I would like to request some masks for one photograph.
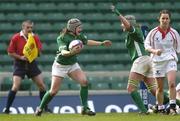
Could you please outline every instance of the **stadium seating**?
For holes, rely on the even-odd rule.
[[[106,90],[110,89],[110,84],[109,80],[105,77],[90,77],[89,76],[88,81],[89,79],[90,89],[95,90]]]
[[[1,43],[0,46],[0,54],[6,54],[7,44],[5,43]]]
[[[1,10],[7,12],[12,11],[10,12],[18,10],[18,5],[15,3],[10,2],[8,3],[1,3],[0,6]]]
[[[5,71],[12,72],[12,59],[8,56],[6,51],[11,37],[14,33],[19,32],[21,28],[21,24],[23,20],[28,19],[34,21],[35,25],[34,31],[39,35],[43,45],[42,55],[38,59],[40,68],[44,71],[51,71],[51,67],[55,57],[57,49],[57,44],[56,40],[61,30],[66,26],[67,20],[74,17],[78,18],[83,21],[83,25],[84,33],[87,35],[88,39],[98,40],[102,41],[106,39],[111,40],[113,43],[112,47],[107,48],[102,46],[100,47],[89,47],[85,46],[83,50],[81,55],[78,56],[79,61],[83,70],[88,71],[126,71],[130,69],[131,64],[130,59],[125,46],[124,41],[125,34],[123,32],[119,21],[117,16],[112,14],[110,10],[111,0],[54,0],[2,0],[0,6],[1,11],[0,16],[0,59],[1,57],[0,66],[0,72]],[[157,18],[160,10],[165,8],[172,11],[172,26],[178,30],[180,29],[180,25],[179,23],[180,17],[178,12],[180,9],[180,1],[168,1],[156,0],[156,3],[152,0],[121,0],[117,5],[118,9],[120,10],[123,15],[130,14],[134,14],[136,17],[138,22],[149,26],[150,29],[158,25]],[[91,89],[126,89],[127,83],[124,82],[125,79],[114,77],[108,78],[105,82],[103,76],[102,78],[89,78],[92,82]],[[64,90],[73,89],[77,90],[80,86],[73,81],[65,78],[61,87]],[[5,83],[4,84],[4,80],[9,80],[4,77],[1,84],[1,89],[6,90],[9,84],[10,80]],[[31,90],[36,90],[38,89],[34,86],[29,87],[29,80],[27,83],[22,85],[26,85],[23,89],[31,88]],[[50,85],[50,77],[44,79],[49,89]],[[112,80],[113,83],[106,82],[106,81]],[[97,82],[96,84],[96,80],[102,80]]]
[[[69,82],[65,79],[64,79],[60,87],[60,90],[70,90],[71,89],[70,84],[71,83],[67,83]]]
[[[68,12],[67,13],[70,11],[76,10],[77,8],[74,2],[64,3],[59,2],[57,6],[58,9],[65,12],[64,13]],[[56,10],[57,10],[57,9],[56,8]]]
[[[114,89],[121,90],[125,90],[126,89],[122,82],[114,82],[113,84],[112,82],[111,88]]]
[[[1,31],[8,31],[13,29],[13,25],[10,23],[1,23],[0,25]]]
[[[23,79],[21,83],[20,90],[29,90],[30,91],[31,90],[31,86],[32,84],[35,85],[34,82],[33,84],[31,79],[26,78],[24,79]]]
[[[18,9],[22,10],[23,11],[31,11],[31,12],[39,10],[38,9],[37,4],[36,3],[32,3],[26,2],[28,3],[20,3],[18,7]]]
[[[2,13],[0,13],[0,19],[1,21],[5,21],[6,20],[6,16]]]
[[[2,79],[1,82],[1,90],[3,91],[7,91],[11,89],[12,85],[12,77],[6,77]]]
[[[17,21],[20,21],[20,22],[26,19],[26,16],[23,13],[9,13],[6,15],[6,18],[8,21],[11,21],[11,22],[17,22]],[[14,29],[17,29],[17,28],[14,28]],[[13,27],[12,27],[13,28]]]

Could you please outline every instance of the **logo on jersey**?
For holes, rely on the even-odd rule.
[[[158,75],[160,75],[161,74],[159,70],[156,70],[155,74]]]
[[[158,36],[157,38],[156,36],[155,41],[160,42]]]
[[[176,64],[172,64],[171,63],[170,68],[175,68],[176,66]]]

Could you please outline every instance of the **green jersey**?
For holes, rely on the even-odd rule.
[[[87,37],[85,35],[81,34],[76,36],[68,33],[64,34],[61,34],[61,35],[57,37],[58,51],[61,52],[63,50],[68,50],[69,52],[69,48],[68,48],[71,41],[76,40],[80,40],[84,43],[82,44],[87,44]],[[63,65],[71,65],[77,62],[77,55],[74,55],[66,57],[61,55],[57,55],[55,59],[57,62]]]
[[[145,51],[144,44],[144,37],[140,27],[132,27],[132,31],[128,32],[126,37],[125,44],[128,50],[128,52],[132,61],[133,61],[137,58],[144,55],[148,55],[149,54]]]

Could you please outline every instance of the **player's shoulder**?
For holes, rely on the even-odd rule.
[[[69,41],[69,35],[67,34],[61,34],[57,37],[57,41],[61,41],[66,42],[68,39]]]
[[[37,34],[33,34],[34,38],[38,40],[40,40],[39,35]]]
[[[137,33],[142,32],[141,27],[139,26],[132,26],[132,31],[137,32]]]
[[[20,38],[20,33],[16,33],[12,35],[11,40],[18,40],[16,39]]]
[[[87,40],[87,36],[83,33],[80,33],[79,38],[82,40]]]
[[[148,32],[148,34],[146,38],[152,37],[153,36],[158,33],[159,29],[158,31],[158,27],[156,27],[152,29]]]
[[[170,30],[172,32],[176,34],[178,34],[177,30],[171,27]]]
[[[150,33],[158,31],[158,27],[156,27],[152,29],[151,28]]]
[[[16,33],[12,36],[15,37],[20,37],[20,33]]]
[[[133,35],[140,36],[142,35],[142,32],[140,26],[131,26],[130,30],[128,31],[128,35],[130,35],[130,36],[132,35],[135,36]]]
[[[37,34],[33,34],[34,37],[38,37],[39,39],[39,35]]]

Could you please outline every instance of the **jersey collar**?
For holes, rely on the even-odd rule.
[[[164,39],[167,33],[170,31],[170,27],[168,28],[166,32],[158,26],[158,31],[161,32],[162,36],[162,39]]]
[[[28,39],[23,32],[24,31],[20,31],[20,35],[22,38],[23,36],[26,41],[28,40]],[[32,32],[33,37],[34,35],[34,33]]]

